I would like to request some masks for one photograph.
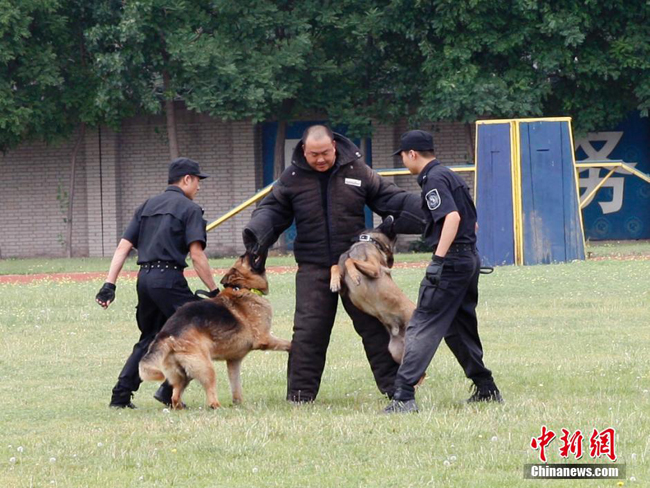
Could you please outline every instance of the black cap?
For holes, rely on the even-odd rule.
[[[194,160],[187,158],[177,158],[172,161],[169,166],[168,180],[170,183],[177,181],[185,175],[192,175],[197,176],[201,179],[207,178],[209,176],[202,173],[200,170],[199,164]]]
[[[429,132],[418,130],[411,130],[402,135],[399,149],[393,153],[394,156],[399,154],[403,151],[415,150],[416,151],[434,151],[433,137]]]

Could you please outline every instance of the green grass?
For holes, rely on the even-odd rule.
[[[21,275],[47,273],[102,272],[107,272],[110,262],[110,258],[41,258],[19,259],[11,258],[7,259],[0,259],[0,275],[16,274]],[[642,257],[650,257],[650,240],[639,240],[637,241],[588,241],[586,250],[589,256],[596,258],[611,257],[615,258],[644,256]],[[292,255],[277,255],[268,257],[268,266],[295,266],[295,261]],[[426,260],[431,253],[405,253],[399,255],[399,262],[416,262]],[[211,258],[210,263],[213,268],[227,268],[233,263],[233,257]],[[125,263],[124,270],[134,271],[138,269],[135,258],[131,257]]]
[[[232,407],[224,363],[216,363],[219,396],[225,407],[217,411],[205,411],[203,390],[193,382],[185,395],[188,411],[167,412],[151,397],[157,385],[145,382],[135,396],[137,411],[115,411],[107,408],[110,392],[121,367],[136,340],[134,279],[120,280],[116,302],[105,312],[93,302],[102,280],[86,282],[37,282],[26,285],[0,285],[0,480],[3,487],[57,486],[62,487],[268,487],[387,487],[618,486],[618,480],[590,481],[523,480],[523,464],[537,462],[537,453],[529,447],[532,436],[539,436],[542,424],[556,431],[581,429],[585,437],[583,462],[590,462],[588,439],[592,429],[616,428],[618,462],[627,464],[626,486],[649,486],[650,472],[650,261],[603,260],[544,266],[497,268],[493,274],[481,277],[479,318],[486,363],[492,370],[507,402],[503,405],[465,406],[469,383],[448,349],[442,344],[418,393],[419,415],[385,417],[377,413],[387,404],[376,389],[359,340],[342,308],[334,329],[320,395],[316,404],[296,408],[285,403],[286,353],[253,351],[243,363],[244,407]],[[294,303],[294,275],[290,273],[270,275],[275,335],[290,338]],[[414,299],[422,270],[395,269],[395,280]],[[560,462],[557,438],[548,450],[549,462]]]

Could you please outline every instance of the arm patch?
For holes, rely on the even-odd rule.
[[[425,196],[427,204],[429,210],[434,210],[441,206],[441,198],[437,189],[431,189]]]

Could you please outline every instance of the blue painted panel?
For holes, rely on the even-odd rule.
[[[571,130],[569,123],[561,123],[561,150],[563,166],[563,174],[562,179],[565,197],[565,204],[564,208],[565,212],[564,222],[565,228],[565,246],[566,258],[568,261],[585,259],[584,238],[581,220],[581,213],[577,182],[577,177],[573,161],[573,149],[570,132]]]
[[[584,253],[580,224],[568,126],[566,122],[540,121],[520,124],[522,207],[524,246],[523,261],[525,265],[558,262],[564,262],[583,257]]]
[[[510,123],[502,124],[481,124],[477,125],[478,135],[477,160],[477,189],[476,202],[479,226],[477,238],[477,244],[483,265],[492,265],[514,264],[514,241],[511,160]]]
[[[606,239],[650,239],[650,184],[624,171],[619,171],[608,179],[595,196],[583,210],[583,215],[586,237],[593,240]],[[585,136],[576,140],[576,159],[619,160],[634,164],[637,169],[650,175],[650,117],[640,117],[639,112],[634,112],[616,128]],[[610,170],[593,168],[580,171],[580,186],[583,197],[592,190]]]

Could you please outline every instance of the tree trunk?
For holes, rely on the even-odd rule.
[[[278,114],[278,126],[274,150],[274,180],[278,179],[284,170],[286,165],[285,158],[285,149],[287,125],[288,121],[291,117],[291,112],[295,103],[293,99],[288,99],[283,101]]]
[[[285,148],[286,138],[287,120],[279,120],[276,136],[274,151],[274,167],[273,176],[274,180],[277,180],[285,169]]]
[[[70,180],[69,189],[68,208],[66,222],[67,229],[66,248],[66,254],[68,258],[72,258],[72,241],[73,219],[73,207],[75,192],[76,163],[79,150],[84,139],[85,133],[85,123],[81,123],[78,138],[73,149],[71,160]]]
[[[475,157],[475,148],[474,139],[472,136],[472,124],[466,122],[465,127],[467,145],[469,162],[476,164]]]
[[[170,87],[170,77],[168,71],[163,71],[164,90],[165,102],[165,110],[167,126],[167,132],[169,144],[170,158],[172,160],[179,157],[178,141],[177,137],[176,126],[175,110],[173,96],[170,97],[169,93]]]

